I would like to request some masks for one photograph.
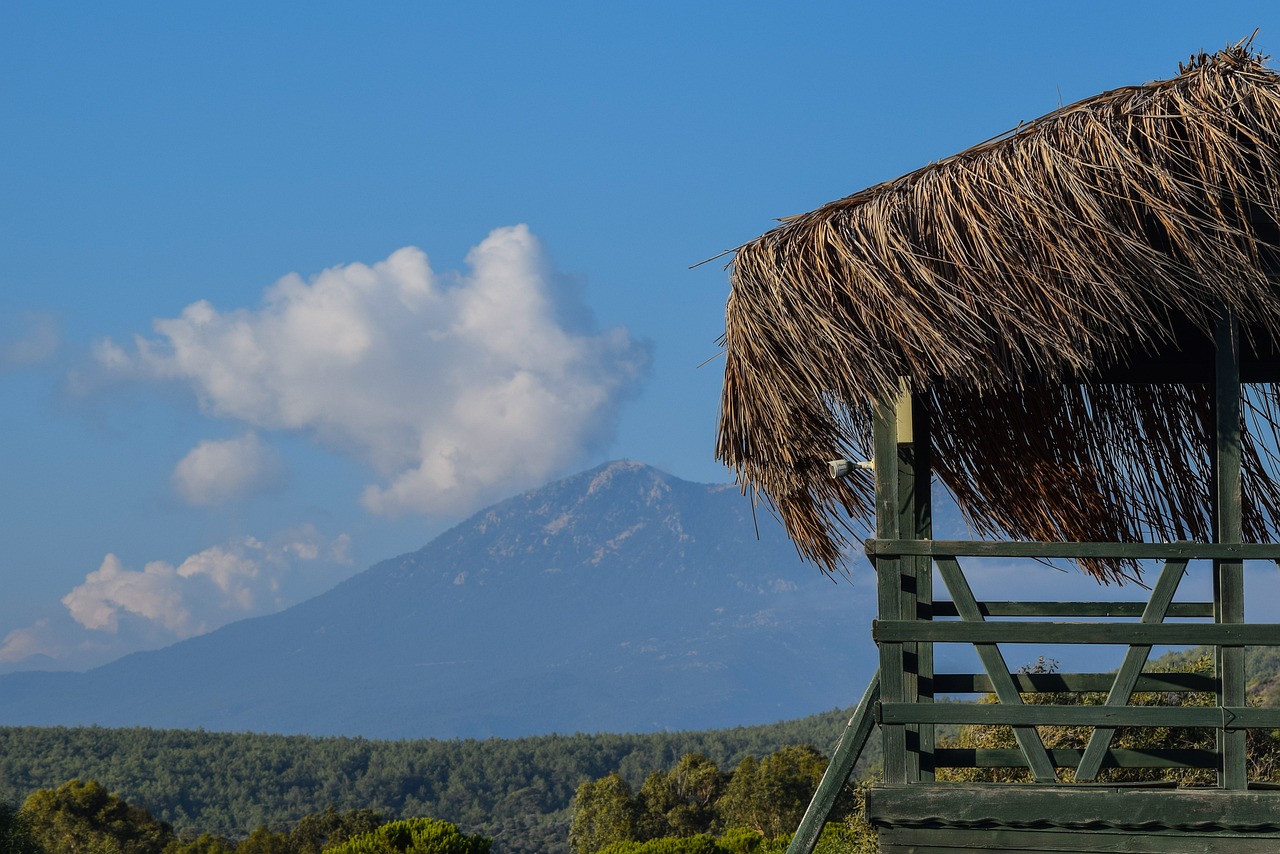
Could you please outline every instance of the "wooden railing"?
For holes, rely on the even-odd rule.
[[[1058,783],[1058,768],[1071,768],[1076,782],[1095,781],[1101,768],[1195,768],[1215,771],[1221,789],[1248,789],[1245,729],[1280,728],[1280,709],[1245,705],[1244,646],[1280,646],[1280,625],[1243,623],[1243,560],[1280,561],[1280,545],[1173,543],[1049,543],[872,539],[865,546],[880,575],[880,615],[872,630],[880,651],[880,667],[838,745],[833,760],[788,851],[793,854],[810,852],[875,723],[885,735],[885,779],[891,783],[930,783],[937,768],[1023,767],[1029,769],[1037,783]],[[978,601],[960,565],[961,558],[1089,558],[1164,561],[1148,601]],[[1128,647],[1118,670],[1112,673],[1011,673],[998,644],[1110,644]],[[1216,731],[1214,748],[1125,750],[1111,747],[1116,727],[1190,727]],[[1019,746],[1015,749],[936,748],[933,729],[938,723],[1012,726]],[[1210,646],[1215,652],[1214,673],[1142,673],[1153,646]],[[971,644],[982,663],[983,673],[934,673],[934,644]],[[1212,561],[1214,601],[1172,601],[1192,561]],[[1131,706],[1134,692],[1212,692],[1214,706]],[[1092,726],[1094,730],[1084,749],[1047,749],[1037,730],[1038,726]],[[1022,694],[1107,692],[1104,705],[1024,703]],[[952,598],[934,601],[932,595],[935,570]],[[999,702],[955,701],[955,695],[995,694]],[[1209,622],[1164,622],[1168,618]],[[1059,616],[1072,622],[1045,621]]]
[[[870,540],[867,555],[891,572],[907,557],[928,559],[951,595],[950,601],[916,601],[914,615],[899,610],[898,619],[877,620],[872,632],[881,649],[881,683],[927,684],[913,695],[883,696],[876,719],[884,728],[903,728],[904,736],[886,738],[886,745],[932,745],[922,732],[936,724],[1008,725],[1014,728],[1018,750],[917,750],[918,755],[892,762],[902,768],[1021,766],[1030,769],[1037,783],[1057,783],[1057,768],[1073,768],[1076,781],[1093,781],[1102,767],[1193,767],[1216,769],[1223,788],[1247,788],[1244,729],[1280,727],[1280,709],[1246,707],[1243,650],[1245,646],[1280,646],[1280,625],[1243,623],[1243,608],[1227,608],[1224,603],[1243,602],[1242,560],[1280,560],[1280,546],[1251,544],[1055,543],[903,540]],[[958,559],[975,557],[1164,560],[1148,602],[978,602],[972,593]],[[1123,662],[1114,674],[1011,674],[998,644],[1109,644],[1127,646]],[[1214,750],[1124,751],[1110,748],[1116,727],[1202,727],[1219,733]],[[921,674],[915,664],[922,656],[904,654],[909,648],[940,643],[973,644],[985,673]],[[1152,646],[1210,646],[1215,652],[1214,674],[1142,674]],[[1213,562],[1215,598],[1212,602],[1172,602],[1181,580],[1194,560]],[[1130,706],[1135,691],[1214,692],[1215,706]],[[1046,750],[1035,726],[1094,726],[1088,745],[1080,750]],[[1022,693],[1106,691],[1104,705],[1024,704]],[[933,702],[935,695],[994,692],[999,703]],[[1165,623],[1166,617],[1213,621]],[[886,666],[902,668],[902,676],[888,676]],[[1073,622],[1048,622],[1045,617],[1071,618]],[[1137,617],[1128,623],[1096,620]]]

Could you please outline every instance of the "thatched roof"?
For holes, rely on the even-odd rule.
[[[1111,91],[1063,108],[965,152],[791,219],[735,251],[724,339],[727,359],[717,454],[750,490],[760,492],[775,507],[801,552],[827,570],[839,567],[851,536],[874,518],[871,474],[831,481],[827,460],[871,456],[871,401],[896,394],[903,376],[931,413],[935,444],[935,471],[977,532],[1037,540],[1209,539],[1210,535],[1208,471],[1212,329],[1224,309],[1240,317],[1252,378],[1270,380],[1280,328],[1280,78],[1242,44],[1215,54],[1194,56],[1175,79]],[[1276,412],[1270,385],[1252,394],[1244,448],[1244,532],[1248,540],[1268,542],[1280,499],[1266,447],[1275,447]],[[1158,379],[1161,366],[1180,383],[1125,384],[1118,380]]]

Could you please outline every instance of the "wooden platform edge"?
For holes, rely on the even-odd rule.
[[[934,784],[930,785],[880,785],[868,790],[866,806],[867,820],[880,831],[900,829],[1006,830],[1124,832],[1134,834],[1180,833],[1242,835],[1280,840],[1280,792],[1207,788],[1177,789],[1098,785]],[[1274,842],[1273,850],[1280,851],[1280,842]]]

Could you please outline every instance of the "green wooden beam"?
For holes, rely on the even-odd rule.
[[[879,837],[881,854],[957,854],[974,851],[1000,851],[1006,854],[1156,854],[1224,854],[1275,854],[1280,847],[1280,837],[1275,833],[1223,833],[1218,831],[1145,833],[1126,830],[1058,829],[1034,830],[1020,827],[979,829],[892,828],[884,830]]]
[[[1114,683],[1115,673],[1066,674],[1062,673],[1016,673],[1010,675],[1020,693],[1107,692]],[[1135,686],[1135,692],[1199,692],[1212,693],[1217,692],[1218,682],[1215,676],[1205,673],[1149,673],[1140,675]],[[937,694],[965,694],[992,693],[994,689],[989,677],[984,674],[935,674],[935,690]]]
[[[1102,764],[1105,768],[1184,768],[1215,769],[1219,767],[1219,757],[1214,749],[1153,749],[1147,750],[1113,749],[1106,751]],[[1025,767],[1025,759],[1020,750],[1011,748],[1003,749],[941,748],[936,751],[937,767],[985,768],[1008,767]],[[1084,751],[1077,749],[1053,749],[1048,751],[1054,766],[1062,768],[1079,767]]]
[[[876,534],[881,537],[900,538],[900,494],[897,409],[896,398],[876,401],[873,417],[873,429],[876,512]],[[900,620],[915,616],[913,611],[903,614],[903,559],[897,555],[883,555],[874,559],[877,576],[878,613],[889,619]],[[896,702],[915,701],[906,692],[903,644],[897,641],[879,643],[881,695],[885,700]],[[908,783],[906,756],[906,734],[903,726],[882,727],[884,775],[886,783]]]
[[[881,620],[873,622],[873,636],[877,642],[900,643],[908,640],[956,643],[1087,644],[1196,646],[1201,645],[1250,646],[1280,646],[1280,624],[1204,624],[1070,623],[1023,621],[986,622],[978,623],[963,621],[927,622],[908,620]]]
[[[898,440],[897,449],[898,467],[899,537],[928,540],[932,535],[932,484],[931,427],[928,412],[919,397],[904,383],[897,407]],[[900,618],[932,619],[933,581],[932,560],[927,556],[910,556],[902,558],[903,587],[900,602]],[[905,699],[916,702],[932,702],[933,644],[927,643],[903,643],[904,665],[904,684]],[[934,746],[934,726],[926,724],[907,728],[905,732],[907,776],[909,781],[928,781],[933,779],[931,756]]]
[[[1001,784],[953,784],[945,786],[879,786],[868,791],[867,818],[876,828],[924,826],[949,822],[958,827],[989,828],[1010,827],[1113,828],[1134,832],[1158,832],[1162,827],[1177,832],[1278,832],[1280,821],[1276,812],[1277,793],[1265,791],[1230,791],[1219,789],[1165,789],[1114,785],[1066,785],[1049,787]],[[1222,844],[1202,847],[1197,851],[1248,851],[1224,839]]]
[[[1013,726],[1170,726],[1236,730],[1270,728],[1280,728],[1280,708],[1239,707],[1103,706],[951,703],[921,704],[881,702],[878,721],[887,726],[911,723],[1008,725]]]
[[[1030,616],[1091,617],[1141,617],[1147,603],[1136,601],[1126,602],[1050,601],[987,601],[977,603],[981,614],[985,617]],[[1214,602],[1174,602],[1168,609],[1167,617],[1197,617],[1212,618],[1214,614]],[[938,600],[932,604],[932,617],[955,617],[959,615],[953,603],[946,600]]]
[[[1242,406],[1240,390],[1240,329],[1235,313],[1224,307],[1221,318],[1215,329],[1214,430],[1212,453],[1214,538],[1217,543],[1234,544],[1242,542]],[[1239,624],[1244,622],[1243,564],[1239,558],[1219,558],[1214,563],[1214,599],[1217,606],[1215,620],[1222,624]],[[1244,648],[1219,646],[1217,650],[1217,668],[1220,679],[1219,704],[1223,706],[1243,705],[1245,700]],[[1223,767],[1219,779],[1220,786],[1231,789],[1247,788],[1247,749],[1244,732],[1221,732],[1219,736],[1219,749],[1223,756]]]
[[[1191,560],[1200,559],[1280,560],[1280,544],[1174,543],[1134,543],[990,541],[972,540],[942,540],[922,541],[880,537],[865,541],[864,546],[870,557],[918,555],[964,557],[1047,558],[1123,558],[1161,560],[1180,558]]]

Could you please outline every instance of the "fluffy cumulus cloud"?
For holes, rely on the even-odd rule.
[[[0,642],[0,672],[40,667],[80,669],[102,663],[138,649],[152,648],[209,631],[233,620],[272,612],[326,589],[350,572],[350,537],[323,537],[310,525],[276,535],[266,542],[249,536],[207,548],[175,564],[161,560],[148,562],[139,569],[129,567],[115,554],[107,554],[99,566],[62,598],[63,612],[38,619],[31,625],[9,631]]]
[[[636,389],[648,363],[648,347],[621,328],[600,331],[579,320],[588,313],[550,266],[541,245],[525,226],[497,229],[467,255],[468,272],[449,275],[435,274],[421,249],[407,247],[370,266],[358,263],[331,268],[307,280],[290,274],[267,289],[260,308],[221,311],[205,300],[188,306],[179,317],[156,320],[154,337],[136,336],[130,347],[104,340],[95,350],[99,366],[116,375],[178,382],[192,388],[206,413],[238,421],[254,429],[302,431],[331,448],[359,457],[380,475],[361,497],[367,509],[392,516],[406,512],[455,514],[516,488],[536,483],[568,465],[609,437],[621,402]],[[221,480],[212,456],[230,449],[237,462],[226,469],[245,473],[253,449],[214,446],[192,451],[173,477],[186,497],[226,495],[243,487],[234,473]]]
[[[178,463],[173,472],[172,479],[175,491],[187,503],[198,506],[217,505],[264,490],[278,481],[283,469],[277,453],[254,433],[248,433],[240,437],[226,440],[211,440],[201,442]]]
[[[111,632],[118,631],[120,614],[130,613],[155,623],[180,636],[198,633],[192,630],[192,616],[183,603],[183,595],[176,582],[177,576],[172,565],[162,561],[149,562],[141,572],[127,569],[114,554],[107,554],[98,569],[88,574],[84,581],[61,599],[74,619],[86,628]]]
[[[127,568],[115,554],[107,554],[100,565],[61,600],[71,617],[84,628],[116,634],[124,621],[129,620],[174,640],[206,632],[236,618],[277,610],[285,604],[284,579],[310,562],[348,563],[349,538],[344,534],[327,543],[310,527],[284,534],[270,544],[250,536],[200,551],[175,565],[165,561],[151,561],[139,570]]]
[[[239,618],[277,610],[292,598],[287,589],[289,576],[306,569],[306,563],[323,561],[348,566],[349,538],[345,533],[327,542],[310,527],[280,535],[271,544],[249,536],[200,551],[176,565],[167,561],[153,561],[134,571],[112,553],[62,600],[70,616],[86,629],[116,633],[126,620],[172,639],[189,638]]]

